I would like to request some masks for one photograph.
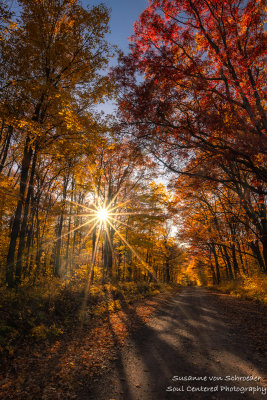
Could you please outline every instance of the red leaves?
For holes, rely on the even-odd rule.
[[[122,115],[133,123],[137,122],[136,129],[137,136],[142,137],[146,129],[146,135],[163,148],[163,139],[167,159],[171,159],[174,143],[176,147],[176,155],[184,158],[182,149],[186,147],[199,151],[208,152],[209,158],[231,160],[236,159],[242,163],[244,158],[258,154],[258,143],[255,147],[255,140],[263,131],[263,89],[265,78],[263,67],[264,43],[261,23],[262,15],[262,5],[255,1],[249,1],[245,7],[238,1],[224,2],[219,0],[215,2],[203,2],[188,0],[173,1],[167,0],[150,0],[148,8],[144,11],[135,27],[135,34],[131,39],[132,43],[131,47],[132,53],[116,71],[119,84],[123,86],[125,93],[124,101],[120,102]],[[132,76],[139,72],[145,73],[144,82],[133,84]],[[130,83],[127,87],[127,76]]]

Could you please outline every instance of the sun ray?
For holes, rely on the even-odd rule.
[[[126,201],[122,203],[120,203],[115,206],[111,208],[107,207],[109,214],[110,212],[122,207],[131,201],[129,200]]]
[[[87,221],[86,222],[71,230],[63,234],[56,238],[45,242],[41,244],[39,250],[44,249],[49,245],[56,242],[66,236],[70,234],[84,226],[96,220],[95,226],[98,222],[97,217],[96,217],[91,220]],[[31,256],[35,254],[38,250],[37,248],[34,248],[28,252],[28,256]],[[91,230],[92,231],[93,227]]]
[[[109,203],[108,207],[106,208],[109,208],[109,205],[113,203],[114,203],[114,202],[118,196],[122,189],[122,187],[121,187],[114,196]]]
[[[141,213],[137,212],[125,212],[119,213],[119,212],[117,213],[109,213],[109,215],[119,215],[117,216],[124,215],[143,215],[147,216],[148,214]]]
[[[92,258],[91,267],[89,271],[88,272],[88,276],[86,282],[84,297],[83,302],[81,308],[81,319],[80,321],[81,327],[82,329],[83,325],[85,318],[85,314],[86,306],[91,285],[93,277],[94,268],[96,259],[97,252],[99,239],[102,226],[102,221],[100,221],[99,227],[93,254]]]
[[[66,213],[65,215],[65,213],[63,214],[66,218],[67,216],[76,217],[96,217],[97,215],[97,211],[91,214],[87,213],[77,214],[70,214]]]
[[[86,206],[83,204],[75,202],[71,200],[69,200],[67,199],[66,201],[75,205],[79,207],[81,207],[93,212],[96,210],[91,208],[87,206]],[[94,204],[93,205],[94,207]]]
[[[93,266],[96,259],[96,256],[98,247],[99,237],[100,239],[100,234],[102,226],[102,222],[100,222],[100,225],[98,230],[98,234],[96,240],[94,251],[92,259]]]
[[[120,233],[114,226],[110,221],[108,221],[111,226],[112,226],[115,231],[123,241],[129,248],[132,252],[138,259],[142,264],[147,271],[151,274],[156,281],[158,281],[157,277],[155,276],[154,271],[152,271],[150,266],[144,261],[134,249],[128,242]]]
[[[73,229],[69,231],[64,234],[63,234],[55,239],[45,243],[43,244],[45,245],[55,242],[64,237],[70,234],[84,226],[87,225],[97,219],[97,217],[96,217],[91,220],[87,221],[84,223],[75,228],[73,228]]]
[[[120,220],[115,218],[110,215],[109,214],[109,218],[110,218],[116,222],[118,222],[118,223],[123,225],[131,229],[133,227],[128,224]]]
[[[110,247],[112,252],[112,256],[114,256],[113,246],[111,240],[110,236],[109,231],[107,228],[107,223],[109,223],[109,222],[107,219],[105,222],[104,220],[105,227],[105,231],[107,235],[109,244],[110,244]]]
[[[83,242],[81,248],[82,250],[82,247],[85,243],[87,238],[93,230],[97,225],[99,222],[97,219],[95,223],[91,228],[86,234],[84,238],[83,237]]]

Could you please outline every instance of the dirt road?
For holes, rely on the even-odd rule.
[[[108,400],[124,400],[205,399],[226,399],[267,399],[267,394],[264,388],[264,371],[267,372],[266,358],[255,350],[253,343],[245,334],[234,326],[224,315],[213,294],[201,288],[189,287],[184,289],[160,309],[157,314],[145,326],[134,332],[125,345],[118,348],[117,360],[113,362],[110,371],[89,389],[90,393],[81,394],[80,399]]]

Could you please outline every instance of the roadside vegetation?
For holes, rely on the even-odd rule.
[[[267,305],[267,276],[263,274],[259,274],[250,278],[246,277],[241,277],[237,280],[225,282],[219,285],[215,285],[214,287],[223,292],[228,293],[237,297],[240,298],[253,300]]]

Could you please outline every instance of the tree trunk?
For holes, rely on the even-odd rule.
[[[216,271],[216,280],[217,284],[219,284],[221,280],[219,264],[217,254],[216,249],[214,244],[212,244],[212,251],[214,256]]]
[[[1,158],[0,165],[0,173],[1,173],[5,165],[6,157],[7,159],[8,150],[10,145],[11,139],[13,132],[13,128],[12,126],[8,126],[6,138],[5,137],[5,142],[3,146],[3,148],[0,155],[0,160]]]
[[[232,268],[230,257],[229,257],[226,246],[223,246],[223,251],[225,255],[226,260],[228,269],[229,279],[232,280],[234,279]]]
[[[33,152],[32,148],[30,144],[30,138],[28,135],[26,138],[24,149],[20,178],[20,182],[19,199],[17,205],[13,222],[11,230],[9,248],[7,257],[6,268],[6,281],[9,288],[14,287],[15,283],[14,278],[14,265],[16,246],[17,239],[19,234],[25,193],[27,185],[28,176]]]
[[[70,251],[70,237],[71,223],[72,215],[71,217],[73,207],[72,206],[73,199],[74,185],[74,177],[72,178],[71,189],[71,197],[70,210],[70,214],[68,222],[68,233],[67,237],[66,254],[66,265],[65,270],[66,274],[69,274],[69,270],[71,269],[71,265],[68,264],[71,264],[69,255]],[[70,269],[69,267],[70,265]]]
[[[64,177],[63,190],[63,202],[60,216],[57,231],[57,240],[55,246],[55,263],[54,274],[56,277],[60,277],[60,260],[62,239],[61,238],[64,218],[64,212],[68,183],[69,177],[67,176],[68,177]]]
[[[265,217],[262,219],[263,233],[261,239],[263,254],[264,263],[263,268],[263,272],[266,273],[267,273],[267,221]]]
[[[235,279],[239,274],[239,269],[236,256],[236,252],[235,245],[233,244],[231,245],[232,253],[233,265],[234,269]]]
[[[24,253],[26,235],[28,219],[30,203],[33,193],[33,189],[35,170],[37,158],[38,150],[38,145],[36,145],[35,148],[33,158],[31,171],[30,178],[28,186],[28,190],[24,205],[24,212],[22,221],[21,225],[19,243],[17,254],[17,259],[15,276],[16,284],[19,284],[21,280],[22,265],[23,251]]]
[[[250,248],[251,246],[252,251],[256,258],[258,262],[260,268],[263,273],[265,270],[265,264],[260,250],[259,245],[257,240],[254,240],[256,241],[250,243]]]
[[[113,253],[112,248],[113,236],[114,234],[112,233],[113,229],[109,229],[109,227],[106,228],[109,230],[109,234],[107,233],[105,234],[104,249],[104,269],[107,277],[110,278],[112,277],[113,259]]]

